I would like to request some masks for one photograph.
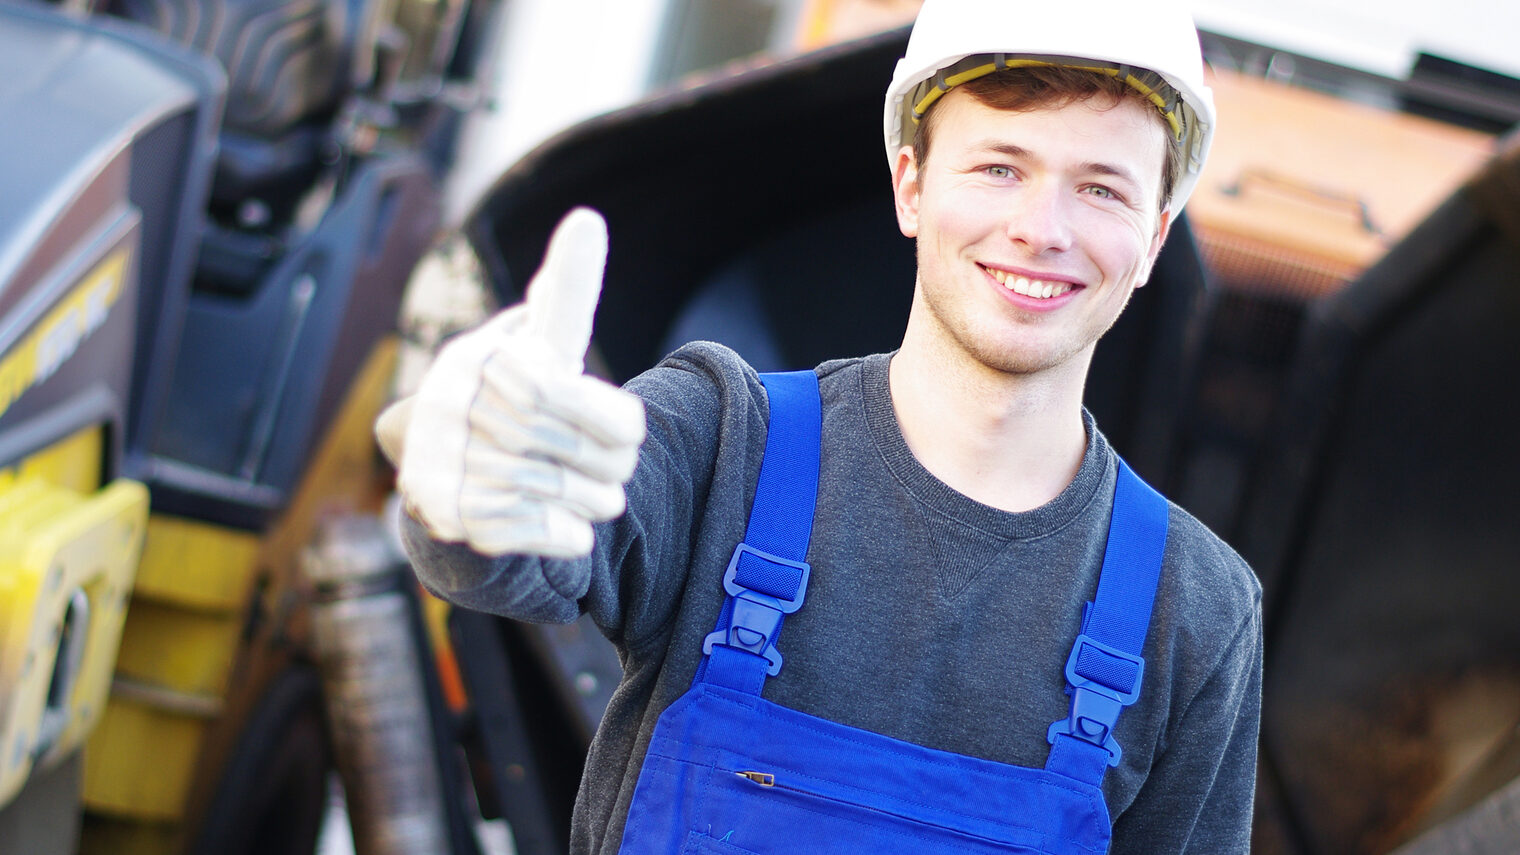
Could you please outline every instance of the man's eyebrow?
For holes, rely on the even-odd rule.
[[[1123,166],[1100,161],[1091,161],[1080,164],[1078,168],[1081,172],[1113,177],[1120,179],[1138,187],[1142,185],[1133,171]],[[1036,159],[1037,155],[1022,146],[1005,141],[989,139],[985,140],[974,146],[972,150],[976,151],[1000,154],[1011,158],[1026,159]]]
[[[1122,166],[1101,162],[1084,162],[1079,168],[1084,172],[1113,177],[1117,178],[1137,187],[1142,186],[1136,175],[1130,170]]]
[[[974,146],[973,150],[1000,154],[1014,158],[1030,158],[1034,155],[1025,148],[1009,142],[989,139],[985,140]]]

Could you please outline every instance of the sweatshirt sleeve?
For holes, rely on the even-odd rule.
[[[645,401],[648,432],[627,490],[628,509],[620,518],[596,525],[592,554],[578,559],[551,559],[525,555],[485,557],[460,544],[434,541],[415,520],[406,519],[402,537],[419,580],[431,592],[459,606],[532,622],[570,622],[586,611],[614,644],[627,644],[655,634],[668,625],[679,604],[699,520],[704,520],[715,470],[747,467],[748,436],[764,429],[763,396],[756,373],[729,350],[705,342],[684,347],[625,386]]]
[[[1115,824],[1112,855],[1139,855],[1143,853],[1195,853],[1199,855],[1243,855],[1249,851],[1261,702],[1263,642],[1259,599],[1227,646],[1215,668],[1172,728],[1167,749],[1158,757],[1135,800]]]

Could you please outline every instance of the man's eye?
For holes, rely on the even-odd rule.
[[[989,166],[985,168],[986,174],[994,178],[1011,178],[1014,174],[1012,168],[1005,166]]]
[[[1103,198],[1110,199],[1114,199],[1118,198],[1117,194],[1109,188],[1099,185],[1090,185],[1085,188],[1085,192]]]

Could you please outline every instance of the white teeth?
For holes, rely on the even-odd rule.
[[[1034,280],[1021,276],[1010,275],[1008,272],[992,268],[986,268],[996,281],[1018,294],[1039,299],[1047,299],[1067,293],[1073,286],[1069,283]]]

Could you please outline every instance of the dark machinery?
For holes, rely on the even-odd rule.
[[[440,229],[441,189],[460,112],[471,105],[488,2],[289,2],[285,0],[123,0],[53,3],[0,1],[0,338],[0,537],[6,539],[0,589],[0,851],[45,855],[76,852],[311,852],[327,805],[335,751],[326,720],[340,701],[323,688],[310,625],[313,600],[332,603],[301,570],[304,550],[331,517],[376,514],[389,487],[369,437],[369,424],[389,390],[398,305],[410,271]],[[414,594],[398,619],[420,626]]]

